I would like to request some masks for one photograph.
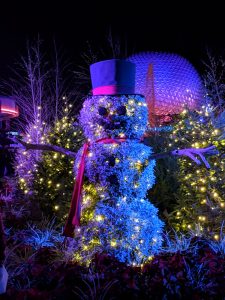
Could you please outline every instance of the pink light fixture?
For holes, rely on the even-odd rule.
[[[15,102],[15,100],[9,97],[1,96],[0,97],[0,121],[5,120],[16,117],[20,116],[19,115],[19,111],[18,107]]]

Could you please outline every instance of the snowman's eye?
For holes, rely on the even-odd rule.
[[[117,114],[120,115],[126,115],[126,106],[119,106],[117,109]]]
[[[108,110],[104,107],[100,106],[98,109],[98,111],[99,115],[104,116],[108,115]]]

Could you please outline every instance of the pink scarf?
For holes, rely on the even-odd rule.
[[[85,159],[88,153],[90,143],[85,143],[87,144],[84,144],[83,152],[81,158],[80,164],[78,170],[73,192],[72,197],[70,209],[67,221],[64,230],[63,235],[67,237],[74,237],[74,230],[76,226],[80,226],[81,206],[81,195],[82,191],[84,174],[85,166]],[[108,138],[103,138],[98,140],[97,139],[96,143],[113,144],[118,144],[122,142],[126,141],[126,138],[114,138],[116,139]]]

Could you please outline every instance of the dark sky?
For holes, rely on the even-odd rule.
[[[223,16],[224,10],[213,1],[210,5],[197,9],[196,5],[181,0],[179,5],[172,5],[170,0],[166,7],[162,1],[158,1],[158,5],[153,5],[151,1],[128,0],[114,1],[110,0],[102,1],[94,1],[76,0],[70,1],[62,0],[42,3],[41,1],[32,0],[28,2],[18,1],[8,1],[5,5],[0,4],[0,76],[7,74],[8,70],[25,50],[26,40],[34,38],[39,34],[47,43],[54,37],[76,63],[80,64],[80,55],[87,50],[87,41],[95,51],[105,47],[107,34],[111,31],[113,37],[121,40],[122,49],[127,48],[128,54],[143,51],[164,51],[177,53],[187,58],[200,70],[201,66],[201,60],[205,58],[206,48],[210,49],[217,54],[223,54],[225,47],[225,22]]]

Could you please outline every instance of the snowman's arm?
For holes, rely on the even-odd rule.
[[[210,168],[210,166],[204,155],[215,155],[219,153],[215,146],[209,146],[211,147],[203,148],[190,148],[178,150],[175,150],[167,152],[162,153],[154,154],[149,157],[151,159],[157,159],[164,158],[170,156],[186,156],[193,160],[194,161],[199,165],[201,164],[201,162],[195,155],[199,156],[207,168]]]
[[[25,148],[25,150],[36,150],[49,151],[58,152],[74,158],[76,158],[76,153],[67,149],[55,145],[45,144],[33,144],[27,143],[16,138],[11,138],[15,143],[15,140],[18,144],[23,145],[21,146]]]

